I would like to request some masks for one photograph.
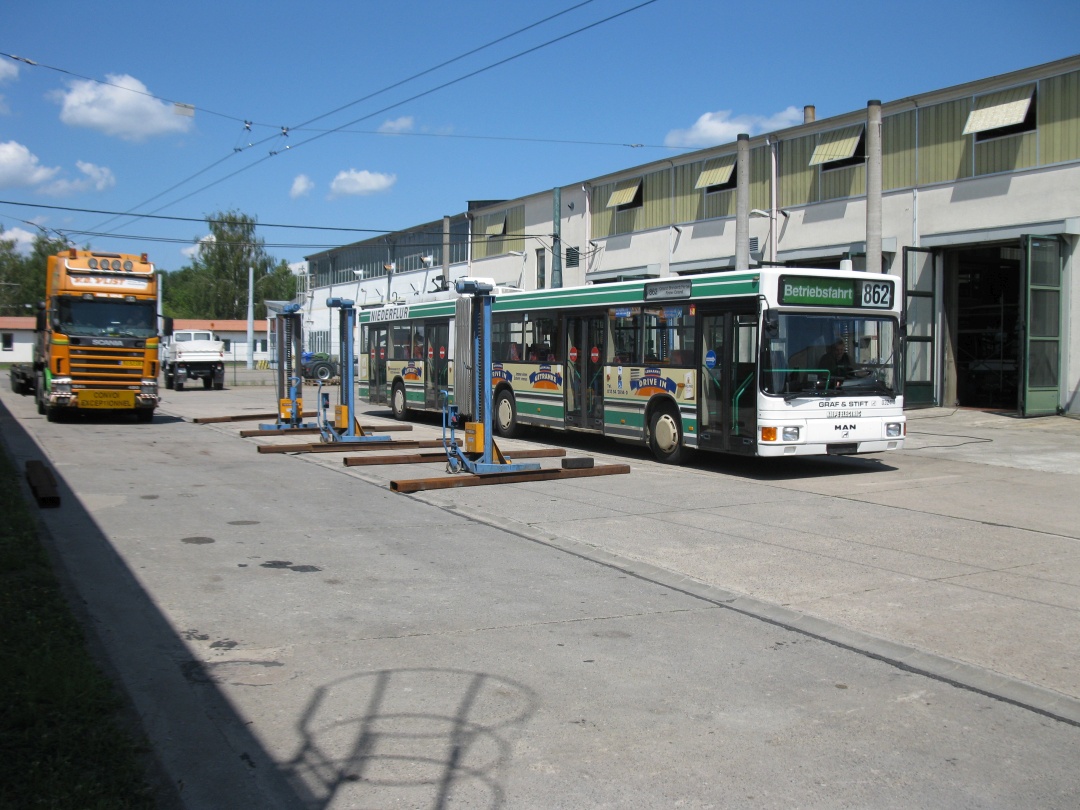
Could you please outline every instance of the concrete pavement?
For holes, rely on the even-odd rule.
[[[945,410],[911,412],[907,450],[877,457],[764,462],[702,455],[681,469],[657,464],[637,448],[540,432],[531,438],[633,466],[629,476],[397,495],[388,491],[388,480],[439,475],[442,465],[344,468],[339,455],[263,456],[250,445],[293,439],[239,440],[242,423],[196,426],[181,418],[273,410],[269,390],[232,386],[227,392],[169,392],[154,426],[44,423],[27,400],[0,395],[14,415],[0,426],[16,460],[45,452],[63,479],[66,511],[43,517],[87,604],[113,606],[92,614],[98,631],[131,674],[127,683],[154,736],[173,740],[169,771],[187,773],[186,806],[290,806],[290,791],[303,806],[657,806],[661,805],[1074,806],[1080,785],[1069,762],[1080,728],[1077,652],[1080,549],[1072,456],[1080,447],[1080,423],[1066,419],[1029,420]],[[436,420],[416,423],[417,436],[436,436]],[[386,411],[371,411],[364,421],[384,422]],[[150,599],[133,614],[129,602]]]

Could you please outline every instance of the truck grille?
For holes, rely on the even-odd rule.
[[[142,381],[143,373],[145,350],[139,349],[80,348],[70,349],[70,372],[73,382],[95,381],[125,383]],[[125,361],[133,364],[125,366]]]

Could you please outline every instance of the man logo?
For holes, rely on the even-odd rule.
[[[839,431],[844,431],[846,437],[846,432],[855,429],[856,425],[846,425],[840,424],[834,426],[834,430]]]

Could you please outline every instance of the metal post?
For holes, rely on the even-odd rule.
[[[247,360],[246,367],[249,371],[254,368],[253,360],[254,348],[254,319],[253,314],[254,310],[253,301],[254,269],[249,265],[248,272],[248,290],[247,323]],[[234,357],[234,369],[235,367],[235,355]]]
[[[868,112],[866,138],[867,154],[867,164],[866,181],[867,186],[866,221],[866,271],[873,273],[882,273],[882,132],[881,101],[872,99],[868,104]]]
[[[749,150],[749,134],[742,133],[737,135],[737,152],[736,225],[735,270],[740,271],[749,269],[749,163],[750,159]]]
[[[553,216],[552,251],[553,255],[552,262],[552,271],[551,275],[553,288],[559,288],[563,287],[562,272],[561,214],[561,188],[556,187],[553,191]]]

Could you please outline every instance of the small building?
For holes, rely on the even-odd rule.
[[[32,361],[32,356],[34,336],[34,317],[28,316],[0,316],[0,363],[6,364],[13,363],[26,363]]]

